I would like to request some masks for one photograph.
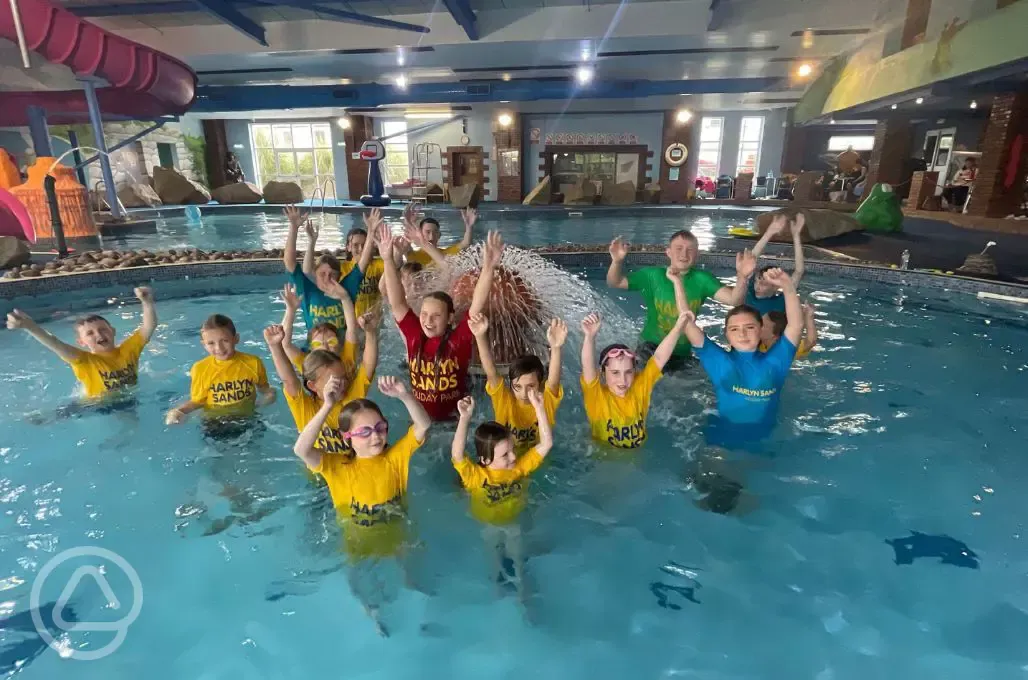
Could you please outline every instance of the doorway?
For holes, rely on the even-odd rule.
[[[923,147],[924,159],[928,172],[938,172],[938,180],[935,193],[941,196],[942,189],[950,179],[949,172],[953,151],[956,128],[951,127],[926,131]]]
[[[483,153],[479,151],[458,151],[452,153],[451,182],[453,186],[459,186],[473,184],[484,186],[484,172]]]

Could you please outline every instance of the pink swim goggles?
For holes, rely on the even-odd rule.
[[[605,366],[611,359],[616,359],[624,357],[634,361],[636,355],[629,349],[621,347],[616,347],[609,350],[602,356],[600,363],[601,367]]]
[[[379,421],[374,427],[367,426],[354,430],[342,433],[342,436],[347,439],[352,438],[366,439],[375,434],[387,434],[389,427],[388,422],[384,421]]]

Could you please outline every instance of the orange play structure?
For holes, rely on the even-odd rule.
[[[68,238],[95,237],[98,232],[89,203],[87,189],[78,182],[72,169],[59,164],[50,172],[56,180],[55,188],[64,234]],[[14,187],[10,191],[26,208],[37,238],[44,239],[54,238],[49,208],[42,182],[56,159],[51,157],[40,157],[28,170],[28,180],[19,186]]]

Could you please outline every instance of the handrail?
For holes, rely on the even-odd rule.
[[[94,184],[93,193],[98,200],[97,204],[101,209],[103,205],[107,205],[107,210],[113,214],[113,211],[105,195],[106,192],[101,193],[99,190],[100,186],[106,187],[104,179],[99,179]],[[115,197],[122,215],[126,215],[127,212],[122,202],[115,192]]]
[[[334,202],[338,202],[335,178],[331,177],[327,177],[312,193],[311,200],[311,207],[314,208],[315,200],[320,192],[321,200],[321,213],[324,214],[325,210],[325,204],[327,200],[327,186],[331,183],[333,191],[333,198]]]

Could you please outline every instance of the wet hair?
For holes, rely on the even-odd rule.
[[[546,379],[546,370],[541,360],[536,355],[523,355],[514,360],[509,367],[508,375],[509,379],[512,384],[521,376],[534,373],[538,378],[541,385]]]
[[[361,398],[348,402],[340,411],[338,417],[338,429],[343,432],[347,432],[351,429],[354,417],[359,413],[366,410],[374,411],[384,422],[386,419],[379,406],[374,402],[368,399]]]
[[[419,229],[423,228],[425,224],[430,224],[435,226],[439,229],[440,225],[437,219],[431,217],[427,217],[422,219],[419,223]]]
[[[698,246],[698,241],[696,236],[691,231],[682,229],[672,234],[669,240],[669,246],[675,240],[680,238],[690,241],[693,245]]]
[[[400,274],[407,273],[412,275],[420,272],[424,269],[423,265],[419,262],[405,262],[400,268]]]
[[[787,325],[787,317],[785,313],[777,310],[774,310],[767,313],[766,315],[772,324],[774,334],[777,337],[782,335]]]
[[[765,273],[775,268],[773,265],[766,265],[758,268],[758,277],[762,277]]]
[[[236,335],[237,331],[233,321],[227,316],[220,314],[213,314],[205,320],[201,327],[201,332],[205,331],[221,329],[226,330],[232,335]]]
[[[341,358],[331,351],[320,349],[316,349],[307,354],[303,362],[302,368],[304,385],[310,382],[315,382],[324,368],[336,364],[344,365]]]
[[[619,343],[615,343],[605,347],[601,352],[599,360],[599,365],[601,369],[605,367],[609,357],[608,356],[611,352],[619,349],[632,351],[627,345]]]
[[[348,231],[346,238],[346,243],[348,247],[351,241],[354,236],[362,236],[366,237],[369,235],[365,229],[358,227],[354,227]]]
[[[436,351],[436,355],[433,360],[434,366],[433,376],[438,375],[439,363],[447,345],[453,328],[448,324],[441,338]],[[449,315],[453,315],[455,308],[452,297],[448,294],[442,291],[434,291],[425,295],[424,299],[434,299],[444,303],[446,305]],[[420,359],[423,349],[424,337],[418,348],[416,355]]]
[[[328,265],[336,274],[338,279],[341,275],[341,266],[339,260],[333,255],[328,253],[324,253],[317,258],[315,265],[315,269],[316,269],[323,265]]]
[[[507,427],[495,421],[487,421],[478,426],[475,431],[474,436],[475,449],[478,462],[482,465],[492,464],[495,447],[510,437],[510,432]]]
[[[327,331],[339,338],[339,328],[334,324],[327,322],[323,322],[316,325],[309,330],[307,338],[309,344],[317,332],[322,331]]]
[[[102,316],[93,314],[91,315],[84,316],[76,320],[74,326],[77,331],[88,324],[95,323],[104,323],[111,327],[111,325],[108,320]]]
[[[740,315],[749,315],[755,319],[758,324],[762,324],[762,317],[759,311],[753,307],[745,304],[732,308],[726,315],[725,320],[725,329],[727,330],[730,320],[734,317]]]

